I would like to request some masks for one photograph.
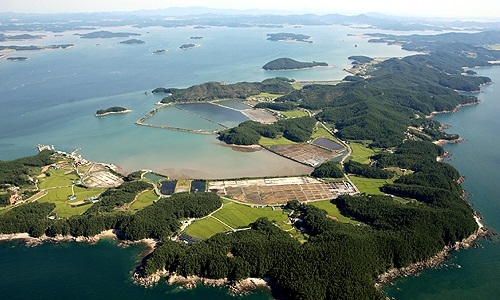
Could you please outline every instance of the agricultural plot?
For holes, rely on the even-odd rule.
[[[293,145],[298,143],[289,140],[283,137],[275,138],[275,139],[263,137],[261,137],[258,143],[263,146],[266,147],[268,147],[280,145]]]
[[[328,215],[334,218],[338,221],[343,223],[360,224],[359,222],[342,215],[336,205],[333,204],[328,200],[324,201],[320,201],[311,203],[311,205],[317,207],[326,211]]]
[[[73,187],[73,189],[70,187],[63,187],[59,188],[54,188],[46,191],[47,194],[38,200],[40,202],[48,202],[56,204],[56,209],[57,216],[62,217],[69,217],[74,215],[78,215],[86,211],[92,204],[88,204],[79,206],[72,206],[71,203],[77,203],[94,196],[101,194],[105,190],[101,189],[95,189],[91,190],[78,187]],[[69,196],[73,195],[73,191],[76,198],[70,201],[68,199]]]
[[[309,116],[308,112],[303,110],[291,110],[289,111],[280,111],[280,113],[288,118],[295,118],[300,117]]]
[[[148,191],[141,193],[133,203],[129,206],[129,210],[133,212],[135,212],[144,208],[145,207],[153,204],[156,199],[160,198],[153,192],[155,191]]]
[[[350,142],[350,147],[352,151],[351,156],[351,160],[357,162],[365,164],[371,163],[369,158],[377,153],[373,149],[366,147],[359,143]]]
[[[285,222],[288,220],[288,216],[283,213],[281,209],[274,210],[270,207],[260,208],[254,208],[244,205],[231,202],[232,203],[225,204],[223,208],[213,214],[213,216],[235,229],[246,227],[248,227],[249,224],[254,222],[261,217],[266,217],[270,220],[279,223]]]
[[[257,179],[253,180],[225,181],[209,182],[209,191],[216,193],[222,196],[230,197],[235,200],[242,202],[260,205],[278,205],[285,204],[291,200],[297,200],[301,202],[305,202],[332,199],[336,198],[338,194],[353,194],[357,191],[347,182],[335,182],[323,183],[315,179],[308,177],[292,177],[288,178]]]
[[[197,220],[187,227],[184,232],[185,233],[193,237],[202,239],[206,239],[220,232],[226,231],[231,229],[219,221],[210,216],[203,219]]]
[[[360,177],[360,176],[351,175],[349,177],[353,183],[354,183],[361,193],[371,194],[378,195],[384,195],[384,193],[380,191],[380,187],[387,183],[393,183],[394,179],[376,179]]]
[[[68,186],[72,185],[74,181],[78,179],[77,175],[74,173],[64,174],[71,171],[71,169],[62,168],[60,169],[52,169],[48,170],[50,176],[44,176],[39,178],[39,188],[42,189],[52,188],[57,187]]]
[[[274,222],[279,226],[291,229],[291,225],[288,224],[288,216],[280,209],[273,210],[271,207],[257,208],[231,202],[224,202],[224,206],[212,215],[194,222],[186,228],[185,233],[193,237],[205,239],[211,237],[217,233],[235,229],[245,228],[263,216]]]
[[[330,159],[339,155],[339,153],[326,150],[317,146],[309,144],[298,144],[294,145],[279,145],[269,147],[273,151],[291,159],[311,166],[316,166]]]

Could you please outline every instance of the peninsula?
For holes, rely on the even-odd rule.
[[[265,70],[288,70],[301,69],[317,67],[325,67],[330,66],[325,62],[315,62],[317,61],[309,62],[302,62],[289,58],[279,58],[266,63],[262,68]]]
[[[127,113],[132,111],[122,107],[114,106],[106,109],[103,109],[97,110],[95,116],[98,117],[99,117],[111,114],[122,114]]]

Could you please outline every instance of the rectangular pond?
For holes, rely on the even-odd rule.
[[[338,150],[340,150],[344,148],[342,145],[329,139],[325,138],[318,138],[313,141],[313,144],[329,149],[333,151]]]

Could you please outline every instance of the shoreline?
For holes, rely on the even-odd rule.
[[[457,105],[454,109],[450,110],[440,111],[434,111],[432,112],[428,115],[425,117],[428,119],[432,118],[437,115],[442,114],[454,113],[458,112],[461,108],[465,107],[472,106],[480,104],[480,100],[478,98],[478,100],[473,102],[462,104]]]
[[[271,285],[268,279],[256,278],[247,278],[233,282],[225,278],[214,279],[202,277],[196,275],[182,276],[175,273],[170,273],[164,269],[163,270],[159,270],[155,273],[146,277],[142,277],[138,272],[134,272],[133,279],[136,283],[144,287],[150,287],[159,283],[163,277],[168,285],[176,285],[182,289],[193,289],[199,284],[212,287],[227,287],[231,295],[236,296],[243,295],[256,289],[261,288],[271,291]]]
[[[474,212],[474,218],[479,228],[469,236],[460,241],[455,242],[453,246],[446,246],[439,252],[427,260],[411,264],[409,266],[400,268],[392,268],[379,275],[376,281],[375,286],[376,289],[380,290],[395,279],[401,277],[405,277],[418,274],[422,271],[431,268],[436,267],[448,259],[452,251],[457,251],[461,249],[467,249],[471,246],[476,247],[476,240],[489,236],[493,232],[484,226],[477,212]]]
[[[102,232],[96,235],[88,237],[84,236],[58,235],[54,237],[51,237],[44,235],[40,237],[32,237],[27,233],[0,234],[0,242],[19,241],[23,241],[26,246],[33,247],[49,242],[52,243],[59,243],[70,242],[94,244],[103,239],[111,239],[117,241],[117,246],[127,247],[128,246],[143,243],[147,246],[144,252],[144,256],[148,255],[153,252],[158,242],[151,238],[142,239],[137,241],[123,240],[119,239],[117,231],[113,229],[102,231]]]

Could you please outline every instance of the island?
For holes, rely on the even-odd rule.
[[[63,49],[67,49],[71,47],[74,47],[74,44],[58,44],[58,45],[38,46],[33,45],[25,46],[18,46],[14,45],[4,46],[0,46],[0,51],[4,50],[25,51],[35,51],[42,50]]]
[[[119,44],[144,44],[145,42],[145,41],[137,39],[131,39],[127,40],[119,42]]]
[[[309,62],[302,62],[289,58],[279,58],[266,63],[262,68],[265,70],[288,70],[301,69],[317,67],[325,67],[330,66],[325,62],[315,62],[317,61]]]
[[[96,31],[94,32],[82,34],[74,34],[76,35],[82,37],[80,38],[89,39],[94,39],[101,38],[105,39],[107,38],[124,37],[137,36],[141,36],[141,34],[137,33],[120,32],[100,31]]]
[[[12,61],[24,61],[28,60],[28,57],[8,57],[7,60]]]
[[[203,37],[201,36],[191,36],[190,39],[203,39]]]
[[[40,39],[44,37],[43,35],[22,34],[16,35],[9,35],[1,34],[0,32],[0,42],[8,41],[12,41],[29,40]]]
[[[352,64],[364,64],[369,63],[373,61],[373,58],[366,56],[349,56],[348,59],[351,60],[352,60]]]
[[[185,50],[186,50],[197,47],[202,46],[199,44],[194,44],[190,43],[188,44],[184,44],[180,46],[180,49]]]
[[[286,33],[271,33],[266,35],[268,36],[267,40],[274,41],[284,41],[288,42],[293,41],[310,43],[314,42],[307,40],[311,38],[310,36],[302,34]]]
[[[154,51],[153,50],[152,54],[161,54],[166,53],[167,50],[165,49],[159,49]]]
[[[95,116],[98,117],[99,117],[111,114],[122,114],[127,113],[132,111],[127,109],[126,108],[117,106],[113,106],[106,109],[103,109],[97,110]]]

